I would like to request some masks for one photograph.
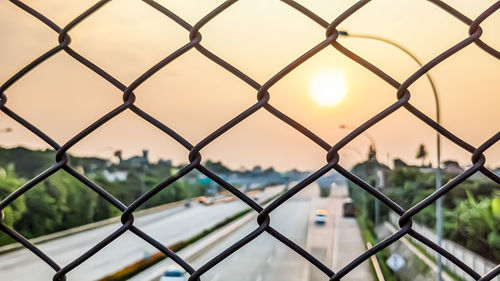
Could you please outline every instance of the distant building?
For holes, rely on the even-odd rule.
[[[398,158],[394,159],[393,162],[394,168],[404,168],[409,167],[409,165],[405,163],[405,162]]]
[[[141,156],[134,156],[130,158],[124,160],[120,162],[120,166],[139,168],[149,164],[148,155],[148,150],[143,150],[143,155]]]
[[[173,166],[172,161],[173,160],[166,160],[160,159],[157,164],[161,166],[166,166],[171,167]]]
[[[435,173],[435,169],[432,167],[420,167],[418,168],[421,173]]]
[[[458,162],[450,160],[448,160],[443,162],[444,166],[443,170],[445,173],[452,174],[456,175],[461,173],[465,170],[458,164]]]
[[[262,168],[259,166],[255,166],[254,168],[253,166],[252,173],[258,173],[262,172]]]
[[[117,171],[109,172],[108,170],[104,170],[102,174],[108,181],[113,182],[119,181],[123,181],[127,180],[128,176],[128,172],[126,171]]]

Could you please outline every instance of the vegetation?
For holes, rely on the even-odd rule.
[[[442,197],[443,207],[443,232],[444,238],[452,240],[495,262],[500,262],[500,212],[497,205],[500,200],[500,191],[497,184],[491,181],[479,179],[469,179],[454,188]],[[387,188],[385,193],[406,210],[413,206],[435,191],[435,173],[422,173],[415,167],[395,168],[390,174]],[[432,229],[435,228],[435,203],[420,212],[414,217],[416,221]],[[453,176],[445,174],[442,182],[448,182]]]
[[[364,242],[371,242],[374,246],[377,242],[374,224],[375,218],[374,213],[375,203],[373,196],[367,194],[357,185],[349,181],[348,184],[349,194],[353,201],[358,211],[357,220]],[[358,164],[353,167],[352,172],[373,186],[376,186],[376,170],[388,170],[389,168],[376,161],[374,156],[375,152],[370,150],[369,155],[370,160]],[[391,254],[387,248],[375,254],[386,281],[390,281],[394,280],[394,275],[391,270],[387,265],[385,261],[389,258]],[[387,210],[383,208],[381,209],[383,215],[387,215]]]
[[[362,237],[365,243],[369,242],[373,245],[377,244],[377,240],[375,237],[373,221],[366,219],[366,212],[362,212],[361,214],[356,217],[358,225],[360,229]],[[386,261],[390,256],[390,253],[386,248],[375,255],[377,259],[382,273],[386,281],[391,281],[395,280],[394,275],[391,269],[387,266]],[[375,270],[372,263],[370,263],[374,278],[378,280],[375,273]]]
[[[81,182],[64,171],[60,170],[32,188],[7,206],[3,211],[5,216],[4,223],[28,238],[36,237],[117,216],[121,214],[119,210]],[[70,162],[72,167],[85,172],[85,176],[89,178],[126,205],[130,204],[148,189],[156,185],[168,177],[176,169],[169,163],[162,162],[155,164],[145,162],[138,166],[131,162],[123,161],[119,164],[113,164],[106,160],[97,158],[83,158],[71,157]],[[27,181],[54,164],[55,155],[54,151],[32,151],[22,148],[0,150],[0,201],[19,188]],[[141,208],[147,208],[204,194],[205,188],[193,177],[177,181],[157,194],[145,203]],[[126,179],[120,180],[110,180],[104,175],[104,171],[126,171],[127,175]],[[14,242],[13,238],[0,231],[0,246]],[[2,167],[3,163],[9,163]]]
[[[428,153],[426,149],[424,144],[420,144],[416,155],[416,158],[421,160],[422,162],[422,166],[424,166],[425,161],[426,157],[427,159]]]
[[[497,263],[500,262],[500,192],[498,184],[485,178],[475,177],[465,181],[451,190],[442,197],[443,207],[443,232],[444,238],[454,241]],[[399,163],[392,171],[374,160],[368,160],[355,166],[351,171],[374,187],[377,181],[376,170],[384,170],[387,175],[386,185],[382,191],[402,207],[408,209],[420,202],[435,191],[435,174],[422,172],[418,168]],[[360,212],[360,216],[368,228],[373,227],[374,217],[374,198],[353,183],[349,183],[349,193]],[[435,204],[431,204],[413,217],[416,221],[434,230],[436,221]],[[380,213],[382,218],[387,216],[389,209],[382,204]],[[454,175],[444,173],[443,182],[449,181]]]
[[[121,214],[119,210],[87,186],[63,170],[60,170],[26,192],[3,209],[5,217],[3,222],[27,238],[32,238],[60,231],[117,216]],[[70,157],[69,165],[84,175],[126,205],[130,204],[145,192],[163,181],[180,169],[169,161],[161,160],[156,163],[149,162],[147,150],[143,151],[143,155],[123,159],[121,150],[115,150],[114,155],[119,162],[115,164],[108,160],[92,157]],[[11,149],[0,148],[0,200],[4,199],[28,181],[53,165],[55,161],[55,152],[51,150],[35,151],[20,147]],[[139,209],[149,208],[160,205],[193,197],[215,192],[222,189],[196,171],[192,171],[162,190],[142,205]],[[209,160],[203,165],[222,177],[231,173],[236,173],[247,177],[255,175],[268,176],[277,176],[277,180],[281,180],[279,174],[271,168],[263,170],[258,166],[251,171],[243,171],[233,172],[221,163]],[[0,231],[0,246],[15,242],[11,237]]]

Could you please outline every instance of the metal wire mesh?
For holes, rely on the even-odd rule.
[[[71,39],[69,32],[110,0],[101,0],[62,28],[21,1],[9,0],[15,5],[39,20],[58,34],[58,44],[19,71],[0,87],[0,110],[36,135],[57,151],[55,164],[29,181],[0,202],[0,211],[17,198],[59,170],[64,170],[83,183],[121,211],[122,226],[69,264],[59,265],[24,237],[2,222],[0,229],[23,245],[54,269],[55,273],[53,280],[66,280],[65,274],[81,264],[125,232],[130,231],[172,259],[190,274],[190,281],[199,280],[202,275],[221,261],[264,232],[268,233],[306,259],[325,274],[325,279],[339,280],[364,261],[404,236],[409,235],[431,248],[462,269],[475,280],[488,281],[500,274],[500,264],[482,276],[437,244],[412,229],[412,217],[472,175],[478,171],[500,185],[500,177],[484,167],[485,159],[483,153],[500,139],[499,131],[476,148],[443,127],[411,104],[409,86],[441,62],[471,44],[475,44],[494,58],[500,59],[500,52],[481,40],[482,30],[480,24],[500,8],[500,0],[472,20],[440,0],[428,0],[469,26],[469,36],[426,63],[401,84],[388,74],[348,49],[336,40],[339,36],[337,26],[364,6],[370,0],[360,0],[331,22],[326,21],[303,6],[291,0],[282,0],[285,4],[312,20],[326,29],[326,38],[289,64],[262,85],[201,45],[202,37],[199,31],[202,27],[229,8],[236,0],[225,1],[192,26],[180,17],[153,0],[142,0],[154,9],[175,22],[189,32],[189,42],[160,61],[127,86],[81,55],[70,47]],[[373,187],[347,170],[339,164],[339,150],[372,126],[400,108],[405,109],[445,137],[471,154],[471,166],[407,211]],[[274,229],[271,225],[269,214],[301,190],[332,169],[338,172],[376,198],[399,215],[399,230],[362,254],[336,273],[305,250]],[[331,47],[373,73],[390,85],[396,90],[396,101],[352,131],[340,141],[332,146],[311,131],[280,111],[269,103],[270,95],[268,90],[297,67],[324,49]],[[257,212],[258,228],[216,256],[199,268],[195,269],[176,254],[134,225],[134,211],[154,195],[194,169],[199,171],[226,189]],[[304,135],[326,151],[326,164],[264,208],[201,164],[203,148],[258,110],[265,110]],[[230,120],[196,144],[191,144],[180,135],[135,105],[134,90],[163,67],[193,48],[256,90],[257,102]],[[189,151],[189,163],[176,173],[143,194],[131,204],[127,206],[70,166],[67,151],[98,128],[126,110],[130,110],[174,139]],[[58,52],[65,52],[123,92],[123,103],[106,114],[65,143],[61,145],[25,119],[8,108],[6,90],[23,76]]]

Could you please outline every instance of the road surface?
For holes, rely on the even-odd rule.
[[[297,194],[271,213],[271,225],[277,230],[299,245],[307,250],[329,267],[337,268],[353,259],[365,250],[355,219],[342,217],[341,203],[347,192],[345,186],[336,187],[329,198],[318,198],[319,188],[313,184]],[[308,261],[267,233],[263,234],[231,255],[213,268],[201,276],[203,281],[320,281],[329,280],[326,275],[311,267]],[[256,228],[257,224],[254,219],[220,241],[190,263],[197,269],[212,258]],[[366,281],[373,280],[369,264],[365,262],[341,280],[358,280]],[[329,210],[325,226],[321,226],[314,223],[315,211],[320,208]],[[155,277],[154,281],[160,280]]]
[[[214,205],[206,206],[195,203],[189,208],[181,206],[136,218],[135,225],[145,232],[165,245],[169,245],[181,240],[194,236],[202,230],[214,225],[237,212],[247,208],[246,204],[238,200],[225,203],[219,203]],[[132,263],[157,250],[131,232],[126,232],[89,259],[68,273],[67,279],[73,281],[85,281],[94,280],[116,271]],[[43,251],[62,267],[78,257],[118,228],[122,223],[115,223],[44,243],[38,246]],[[1,280],[30,281],[39,281],[52,280],[55,271],[27,249],[23,249],[0,255],[0,272]],[[259,199],[268,198],[281,191],[282,187],[267,188],[265,192],[255,194]]]

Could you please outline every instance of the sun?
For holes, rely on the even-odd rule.
[[[313,100],[320,106],[333,106],[339,104],[344,98],[347,92],[347,88],[345,78],[343,72],[338,70],[328,69],[320,72],[316,74],[312,78],[310,82],[310,93]]]

